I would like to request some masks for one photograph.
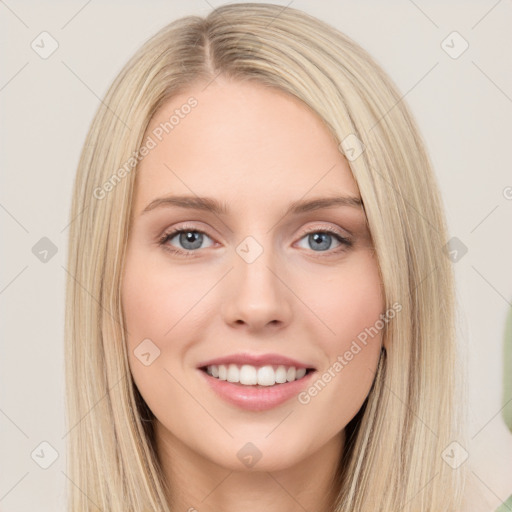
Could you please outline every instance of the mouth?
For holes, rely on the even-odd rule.
[[[258,366],[246,364],[241,365],[240,364],[214,364],[201,367],[199,369],[210,376],[220,381],[225,381],[238,386],[259,389],[264,388],[277,387],[304,379],[304,378],[316,370],[313,368],[308,368],[284,365],[268,365]]]
[[[298,365],[294,366],[286,364],[272,365],[268,364],[260,366],[243,363],[242,364],[228,363],[226,364],[213,364],[201,365],[198,370],[206,385],[220,398],[236,408],[254,412],[268,411],[284,404],[297,397],[313,380],[317,370]]]

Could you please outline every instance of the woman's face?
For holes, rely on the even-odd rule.
[[[381,350],[381,333],[367,330],[378,324],[384,305],[378,268],[358,191],[347,162],[323,123],[296,98],[255,83],[240,83],[218,79],[207,87],[198,85],[164,105],[153,118],[143,140],[150,149],[138,168],[133,216],[122,288],[122,303],[127,327],[130,369],[140,393],[156,417],[157,438],[170,453],[179,446],[195,457],[226,468],[286,469],[320,452],[338,454],[344,428],[362,406],[371,386]],[[327,206],[322,200],[346,197]]]

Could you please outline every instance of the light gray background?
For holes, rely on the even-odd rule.
[[[10,0],[0,2],[0,34],[2,49],[0,72],[1,146],[0,220],[2,231],[0,282],[1,330],[0,387],[0,508],[3,512],[64,510],[66,477],[63,335],[67,230],[72,184],[83,141],[95,111],[108,86],[134,51],[160,28],[178,17],[191,14],[205,15],[220,3],[212,0],[132,2],[110,1],[25,2]],[[381,2],[288,0],[276,3],[302,9],[336,26],[368,50],[395,81],[416,117],[434,163],[446,206],[451,236],[457,236],[469,250],[455,265],[458,288],[460,341],[468,347],[470,420],[467,450],[482,493],[495,508],[512,493],[512,434],[507,430],[499,412],[502,406],[502,355],[504,320],[512,298],[512,198],[511,146],[512,136],[511,0],[451,2],[410,0]],[[48,59],[42,59],[30,46],[42,31],[48,31],[60,46]],[[469,43],[469,48],[455,60],[441,48],[441,42],[455,30]],[[44,264],[32,253],[32,248],[44,236],[54,243],[59,251]],[[47,470],[35,463],[50,461],[51,451],[40,442],[49,442],[59,456]],[[447,41],[456,51],[459,43]]]

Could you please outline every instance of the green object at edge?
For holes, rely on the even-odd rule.
[[[502,503],[498,509],[497,508],[496,512],[508,512],[512,511],[512,495],[505,501],[507,502]]]

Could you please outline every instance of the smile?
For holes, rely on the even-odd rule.
[[[259,367],[247,364],[242,365],[232,364],[220,364],[218,365],[210,365],[202,369],[211,376],[219,380],[241,385],[246,386],[255,386],[268,387],[287,383],[302,379],[310,370],[303,368],[298,369],[294,366],[274,365],[267,365]]]

